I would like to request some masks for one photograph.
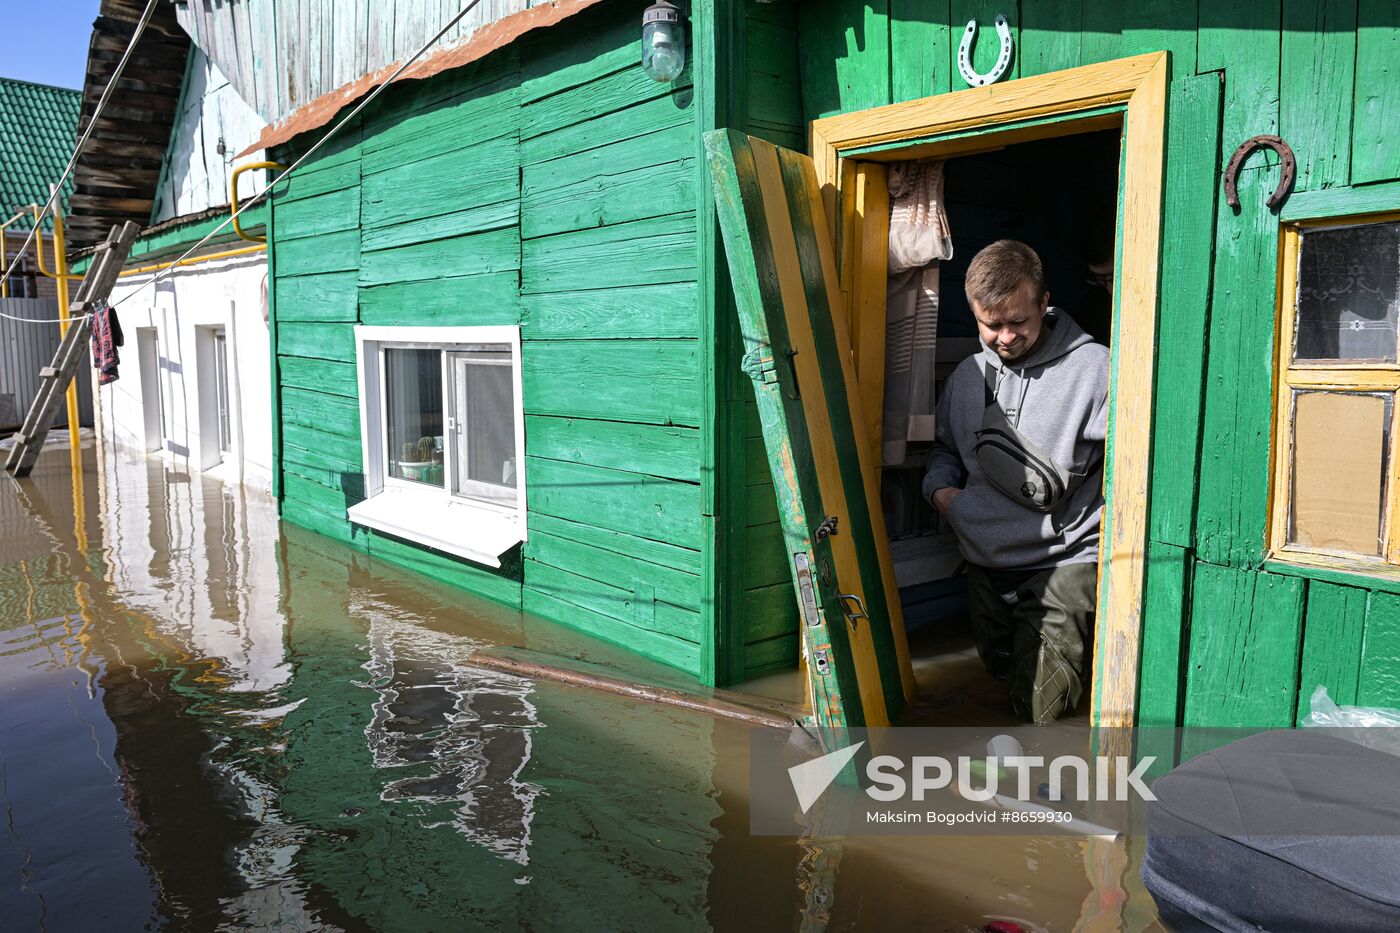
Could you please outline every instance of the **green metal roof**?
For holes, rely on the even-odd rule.
[[[76,142],[82,95],[81,91],[0,78],[0,212],[2,221],[30,203],[43,203],[48,197],[50,185],[62,174]],[[63,205],[66,212],[73,182],[70,177],[63,190]],[[28,229],[30,224],[19,222],[9,229]]]

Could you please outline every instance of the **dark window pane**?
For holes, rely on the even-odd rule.
[[[389,476],[440,487],[444,487],[443,454],[443,404],[441,351],[420,349],[385,349],[386,410]]]
[[[1397,319],[1400,314],[1400,222],[1328,230],[1306,231],[1302,238],[1299,276],[1295,360],[1396,361]]]

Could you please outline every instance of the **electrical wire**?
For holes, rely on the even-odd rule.
[[[124,53],[102,93],[92,116],[57,184],[52,186],[50,194],[17,256],[22,257],[34,242],[44,220],[84,151],[111,96],[121,78],[139,40],[147,26],[160,0],[149,0]],[[10,280],[15,264],[8,261],[8,257],[0,257],[6,266],[0,280],[0,286]],[[3,316],[16,320],[27,320],[7,315]]]
[[[454,26],[479,4],[481,0],[471,0],[412,56],[407,59],[383,82],[375,87],[365,98],[340,120],[287,169],[262,190],[246,201],[217,227],[212,230],[171,263],[167,269],[160,271],[111,306],[118,307],[178,269],[179,264],[192,255],[245,211],[262,201],[278,185],[287,179],[316,152],[433,46]],[[0,312],[0,316],[29,323],[54,324],[57,320],[17,318]],[[93,315],[89,314],[71,318],[70,322],[77,322]],[[153,7],[156,0],[150,0]]]
[[[122,297],[113,307],[118,307],[175,270],[183,262],[245,211],[266,198],[269,192],[288,178],[316,152],[443,37],[454,26],[479,4],[481,0],[471,0],[459,13],[450,20],[416,52],[402,63],[386,80],[377,86],[357,105],[341,119],[289,167],[281,173],[261,191],[245,202],[218,226],[193,245],[167,268]]]

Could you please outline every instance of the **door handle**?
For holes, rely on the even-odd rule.
[[[841,604],[844,615],[851,626],[856,627],[858,620],[862,618],[869,618],[862,600],[860,596],[853,593],[847,594],[838,594],[837,598]],[[850,604],[854,603],[854,610]]]

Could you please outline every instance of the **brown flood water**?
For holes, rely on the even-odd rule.
[[[46,452],[30,481],[0,480],[0,790],[5,808],[0,905],[5,930],[177,929],[394,930],[849,930],[979,930],[992,919],[1013,919],[1030,930],[1157,930],[1155,910],[1136,877],[1139,844],[1028,837],[867,837],[828,841],[753,836],[748,833],[748,726],[691,712],[470,667],[472,653],[484,646],[510,645],[612,665],[640,680],[676,686],[677,675],[557,626],[473,598],[279,521],[269,500],[132,453],[86,449],[76,484],[66,449]]]

